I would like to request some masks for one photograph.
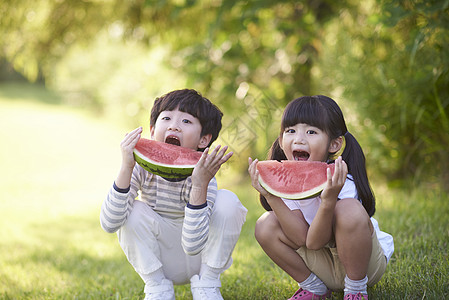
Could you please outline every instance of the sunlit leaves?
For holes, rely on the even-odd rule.
[[[362,19],[369,20],[369,15],[361,9],[357,13],[348,11],[340,15],[340,23],[333,23],[335,36],[327,36],[327,44],[332,43],[335,48],[327,48],[323,56],[322,68],[333,66],[329,73],[335,80],[329,80],[330,86],[343,88],[342,98],[347,99],[358,116],[360,125],[355,128],[370,158],[377,162],[371,167],[384,174],[388,174],[390,178],[411,178],[417,181],[426,180],[437,181],[447,175],[448,162],[446,152],[449,142],[446,127],[449,105],[449,66],[448,52],[440,45],[449,43],[448,20],[447,8],[442,8],[441,3],[413,1],[380,1],[375,12],[380,17],[381,23],[364,22],[364,26],[353,26]]]

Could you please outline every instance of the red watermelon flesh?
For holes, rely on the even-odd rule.
[[[194,168],[202,155],[202,152],[196,151],[192,149],[165,143],[147,139],[141,138],[136,145],[134,151],[134,155],[136,162],[149,172],[168,178],[182,178],[190,176],[192,173]]]
[[[267,191],[276,196],[287,199],[306,199],[320,194],[326,185],[327,177],[327,169],[329,166],[333,175],[334,164],[329,164],[317,161],[284,161],[268,160],[258,162],[257,167],[259,174],[259,182]]]

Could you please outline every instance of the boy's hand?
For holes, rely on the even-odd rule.
[[[327,184],[321,194],[321,199],[323,204],[335,206],[336,202],[339,194],[341,190],[345,183],[348,172],[347,164],[343,161],[341,156],[335,160],[335,167],[333,176],[329,168],[327,170]]]
[[[135,164],[135,160],[133,155],[133,151],[135,147],[141,136],[142,131],[142,127],[139,127],[126,134],[120,145],[121,149],[122,157],[122,168],[125,169],[131,170],[133,169]]]
[[[249,166],[248,171],[251,178],[251,182],[253,187],[263,196],[266,198],[270,196],[271,195],[266,189],[261,186],[258,179],[259,175],[257,168],[258,159],[255,159],[254,162],[250,156],[248,159]]]
[[[194,169],[192,175],[192,185],[198,187],[207,187],[210,181],[216,174],[220,168],[233,154],[233,152],[230,152],[225,155],[226,151],[229,147],[225,146],[219,152],[220,146],[219,144],[209,155],[209,148],[205,149],[200,159]]]

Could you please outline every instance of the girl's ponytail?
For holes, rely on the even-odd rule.
[[[348,172],[352,175],[357,191],[359,200],[360,199],[364,207],[370,217],[374,215],[375,211],[375,198],[370,185],[369,182],[366,170],[366,166],[365,157],[363,151],[361,147],[355,138],[350,132],[346,132],[344,136],[346,141],[346,146],[342,156],[348,167]]]
[[[279,136],[273,143],[269,151],[267,159],[271,160],[275,160],[279,161],[283,160],[287,160],[287,158],[284,152],[280,146],[279,141]]]
[[[267,159],[272,160],[276,160],[280,161],[283,160],[287,160],[287,158],[284,153],[279,144],[279,136],[273,143],[269,151]],[[266,200],[264,196],[260,195],[259,196],[260,202],[264,209],[268,211],[272,211],[272,209]]]

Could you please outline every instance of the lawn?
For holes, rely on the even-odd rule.
[[[115,234],[107,234],[99,227],[100,206],[118,170],[120,159],[119,143],[128,128],[97,117],[91,113],[60,104],[58,97],[37,86],[0,84],[0,189],[2,193],[0,205],[0,299],[143,299],[143,284],[128,263],[118,244]],[[371,299],[449,299],[449,196],[437,187],[412,187],[407,191],[388,189],[381,183],[374,185],[378,201],[377,218],[383,230],[394,234],[396,251],[381,282],[369,290]],[[296,289],[296,284],[269,260],[255,241],[253,234],[255,222],[263,210],[258,204],[256,194],[245,179],[231,181],[228,174],[220,174],[220,188],[232,189],[250,211],[234,253],[234,264],[222,277],[224,299],[287,299]],[[188,285],[176,287],[176,299],[191,299]],[[342,299],[342,293],[334,293],[334,299]]]

